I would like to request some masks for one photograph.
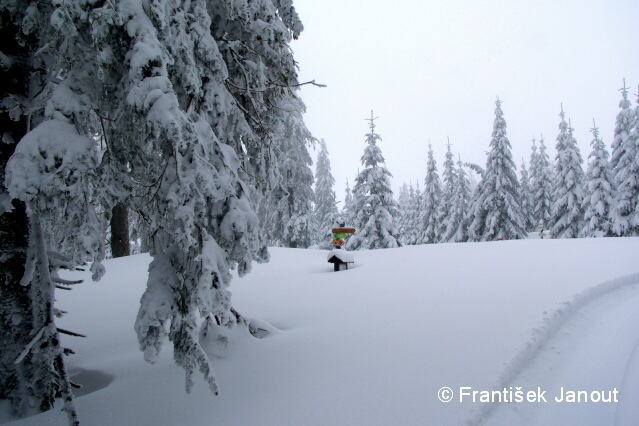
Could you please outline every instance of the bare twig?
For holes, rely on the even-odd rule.
[[[57,327],[56,328],[59,333],[77,337],[86,337],[86,335],[81,334]]]
[[[57,277],[53,277],[55,278],[52,278],[55,283],[65,285],[72,285],[79,284],[83,283],[83,280],[68,280]]]
[[[24,358],[29,352],[34,345],[41,339],[46,326],[46,325],[41,327],[38,331],[30,340],[27,344],[19,354],[14,361],[14,365],[20,364]]]

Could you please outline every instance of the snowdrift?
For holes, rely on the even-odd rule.
[[[107,275],[97,284],[81,273],[87,282],[70,292],[58,292],[58,306],[70,313],[60,320],[60,326],[89,335],[85,340],[64,336],[65,343],[78,353],[67,360],[72,376],[85,387],[78,392],[77,404],[83,426],[94,425],[411,425],[418,424],[459,425],[467,422],[491,424],[490,409],[477,402],[440,402],[437,395],[440,387],[487,389],[509,382],[526,370],[565,321],[590,301],[621,287],[631,287],[639,280],[637,259],[639,238],[605,239],[504,241],[488,243],[443,244],[357,252],[357,267],[336,274],[326,259],[326,251],[272,248],[270,264],[256,265],[248,276],[232,281],[233,300],[237,310],[271,333],[257,340],[244,328],[229,330],[223,337],[204,342],[220,386],[220,396],[214,397],[199,376],[192,394],[185,394],[183,372],[173,364],[170,345],[165,346],[156,365],[145,364],[132,328],[146,280],[149,256],[141,255],[106,261]],[[67,419],[58,409],[19,420],[9,417],[7,401],[0,402],[0,422],[22,425],[65,425]],[[597,285],[626,276],[616,284]]]

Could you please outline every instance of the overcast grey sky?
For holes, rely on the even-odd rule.
[[[553,161],[561,102],[574,130],[585,161],[590,151],[592,119],[596,121],[606,145],[610,147],[623,77],[630,88],[631,100],[635,106],[639,73],[639,0],[436,0],[398,0],[390,3],[358,0],[295,0],[294,4],[305,26],[299,40],[291,44],[300,68],[300,81],[313,80],[326,84],[328,88],[304,87],[301,93],[307,108],[305,121],[315,137],[326,139],[338,198],[343,200],[346,177],[353,184],[364,148],[369,112],[374,109],[378,133],[383,137],[380,145],[396,192],[402,183],[419,180],[422,187],[425,175],[428,140],[432,144],[440,175],[448,136],[455,156],[461,153],[462,160],[484,165],[492,130],[496,96],[501,100],[516,163],[519,169],[523,155],[528,163],[532,136],[543,135]]]

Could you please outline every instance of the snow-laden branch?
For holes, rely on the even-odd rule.
[[[465,166],[476,172],[478,174],[483,178],[485,171],[482,167],[474,163],[464,163],[464,167]]]

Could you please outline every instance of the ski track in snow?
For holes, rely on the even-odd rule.
[[[600,425],[634,426],[639,415],[639,407],[630,396],[639,394],[639,273],[625,276],[597,285],[577,294],[561,307],[545,315],[541,326],[533,329],[532,336],[521,351],[508,363],[493,389],[498,390],[518,386],[526,390],[541,388],[548,391],[548,403],[485,403],[475,410],[466,422],[467,426],[527,424]],[[555,403],[554,398],[562,387],[573,390],[619,390],[619,403],[597,404],[591,402],[579,404]]]

